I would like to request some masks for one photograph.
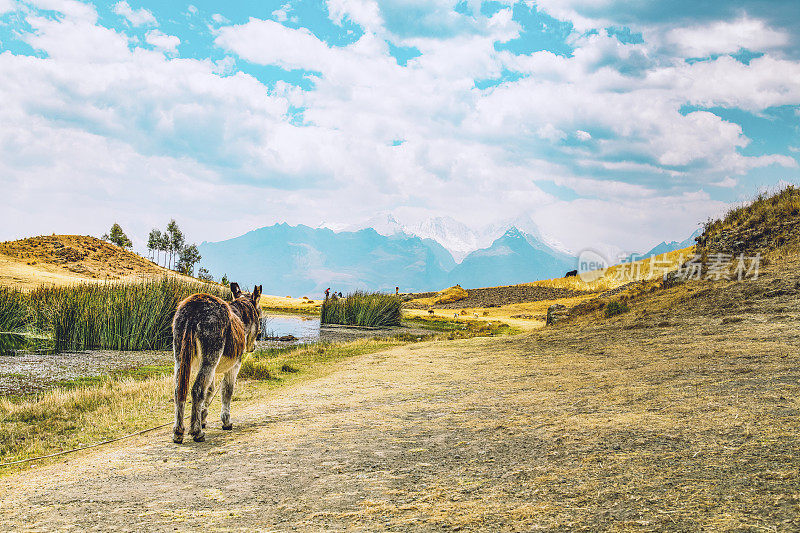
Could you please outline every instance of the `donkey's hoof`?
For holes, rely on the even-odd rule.
[[[203,432],[200,432],[192,437],[195,442],[204,442],[205,440],[205,435]]]
[[[177,444],[182,444],[183,442],[183,434],[174,434],[173,437],[173,442]]]
[[[233,428],[233,424],[231,423],[226,425],[224,424],[222,425],[222,429],[225,430],[232,430]]]

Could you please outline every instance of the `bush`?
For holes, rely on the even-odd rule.
[[[622,301],[617,300],[613,300],[606,305],[604,312],[605,317],[610,317],[618,315],[630,311],[626,303]]]
[[[369,293],[362,291],[356,291],[349,294],[344,298],[332,298],[324,301],[321,310],[321,324],[336,324],[360,326],[382,327],[399,326],[401,322],[401,309],[402,303],[400,297],[383,293]]]
[[[268,362],[260,359],[256,359],[252,354],[247,354],[243,360],[238,376],[245,379],[267,380],[272,378],[269,369]]]

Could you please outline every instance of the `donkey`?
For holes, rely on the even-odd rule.
[[[183,442],[184,430],[184,406],[188,391],[191,370],[198,370],[192,390],[192,412],[189,432],[195,442],[205,441],[204,431],[209,405],[214,395],[214,374],[223,373],[222,388],[222,429],[231,430],[233,426],[230,420],[230,403],[244,352],[252,351],[261,326],[261,312],[259,304],[261,285],[255,287],[252,293],[243,293],[237,283],[230,283],[234,300],[228,303],[210,294],[198,293],[188,297],[179,303],[173,322],[174,379],[175,419],[173,441],[179,444]]]

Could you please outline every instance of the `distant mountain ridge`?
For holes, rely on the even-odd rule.
[[[668,243],[665,240],[655,246],[647,252],[640,254],[635,253],[629,255],[623,262],[630,262],[649,257],[660,255],[692,246],[696,244],[695,238],[703,233],[703,228],[699,228],[683,241],[672,241]]]
[[[203,265],[218,278],[225,273],[229,279],[246,284],[263,284],[265,292],[273,294],[320,295],[328,286],[339,292],[360,289],[391,291],[398,285],[404,292],[436,290],[458,283],[465,287],[505,285],[562,276],[565,271],[574,268],[575,258],[550,246],[535,236],[512,227],[485,248],[469,252],[460,264],[456,264],[450,252],[437,240],[410,234],[400,229],[386,236],[372,228],[336,232],[327,228],[312,228],[304,225],[292,226],[282,223],[254,230],[235,238],[215,243],[203,242],[199,247]]]
[[[554,250],[569,254],[567,250],[558,242],[542,233],[534,221],[527,215],[521,215],[475,229],[449,216],[436,216],[414,223],[405,223],[392,212],[384,212],[373,216],[359,224],[354,224],[344,227],[348,231],[370,228],[383,235],[389,236],[403,234],[431,239],[439,243],[450,252],[454,260],[459,263],[472,252],[489,247],[494,241],[498,239],[509,229],[515,228],[531,236]],[[341,228],[330,228],[335,230]]]
[[[511,227],[487,248],[472,252],[449,273],[450,285],[458,283],[466,287],[480,287],[516,284],[563,276],[566,271],[575,268],[576,258],[555,250],[534,237],[521,231],[515,227]]]

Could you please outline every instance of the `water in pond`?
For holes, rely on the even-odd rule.
[[[319,317],[302,315],[287,315],[269,314],[262,319],[262,337],[277,338],[289,336],[293,336],[296,340],[289,343],[308,343],[320,341],[320,322]],[[287,341],[276,341],[264,338],[264,342],[272,343],[279,342],[283,345],[287,344]]]

